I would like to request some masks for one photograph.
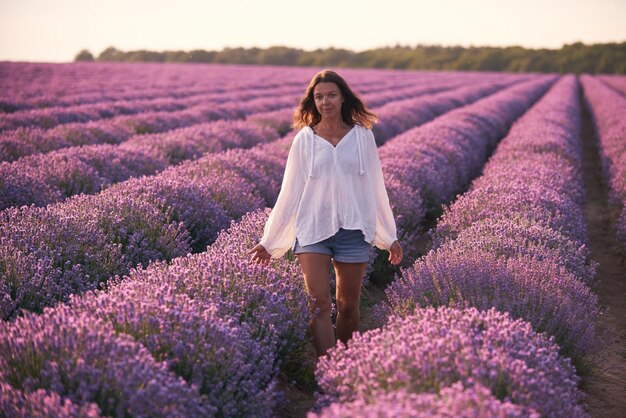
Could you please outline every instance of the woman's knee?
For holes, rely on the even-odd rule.
[[[338,314],[342,316],[347,319],[354,318],[358,318],[360,313],[359,310],[359,302],[357,298],[357,300],[345,299],[337,299],[337,308]]]
[[[317,297],[313,296],[309,302],[309,310],[312,315],[316,315],[323,316],[330,315],[332,306],[330,295],[326,296],[327,295],[318,295]]]

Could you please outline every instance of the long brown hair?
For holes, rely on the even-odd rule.
[[[338,86],[344,99],[342,104],[341,111],[343,121],[352,126],[358,124],[370,129],[377,121],[377,117],[373,112],[369,111],[360,99],[349,87],[345,80],[335,72],[331,70],[325,69],[315,75],[312,79],[304,95],[301,99],[298,107],[294,112],[292,128],[296,129],[300,129],[306,126],[314,126],[321,120],[321,116],[316,107],[313,95],[314,89],[317,84],[321,82],[333,82]]]

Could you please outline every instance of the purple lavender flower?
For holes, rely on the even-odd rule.
[[[438,394],[424,393],[409,393],[401,389],[396,391],[379,394],[373,403],[368,403],[363,399],[359,398],[351,402],[341,403],[334,403],[327,407],[317,414],[310,412],[306,417],[311,418],[331,418],[335,417],[352,418],[387,418],[404,417],[427,418],[433,417],[438,418],[458,417],[467,418],[482,416],[505,418],[517,418],[528,417],[539,418],[540,414],[531,408],[513,404],[508,401],[500,401],[493,396],[490,390],[478,383],[466,388],[458,382],[448,387],[441,389]]]
[[[37,418],[60,417],[83,418],[97,418],[102,416],[99,407],[94,403],[85,403],[78,405],[72,402],[69,398],[63,397],[56,392],[47,390],[42,388],[29,392],[25,392],[16,389],[4,382],[0,382],[0,415],[8,417],[28,417]]]
[[[7,319],[17,314],[20,308],[37,311],[57,301],[66,301],[69,294],[88,290],[115,274],[122,274],[128,271],[128,258],[124,256],[119,246],[108,239],[105,233],[95,222],[86,220],[77,210],[61,214],[56,208],[49,209],[30,207],[8,209],[0,213],[0,261],[1,271],[0,299],[2,318]]]
[[[598,79],[616,91],[626,95],[626,79],[623,75],[609,74],[598,75],[594,76],[594,78]]]
[[[568,355],[578,361],[583,355],[588,354],[597,346],[594,338],[595,326],[599,313],[597,298],[584,283],[570,273],[546,260],[540,260],[523,255],[509,258],[498,258],[493,253],[484,251],[452,241],[418,261],[413,268],[403,271],[402,277],[397,279],[386,291],[393,314],[408,315],[420,306],[473,306],[480,309],[494,308],[530,322],[539,331],[554,336],[564,355]],[[475,240],[480,242],[481,237],[477,236]]]
[[[525,217],[513,218],[500,215],[496,215],[475,222],[455,238],[454,246],[469,252],[474,249],[490,253],[497,257],[508,258],[527,257],[548,262],[554,265],[564,268],[589,286],[595,286],[595,280],[597,263],[591,260],[590,252],[584,243],[572,240],[561,233],[540,223],[535,223]],[[442,245],[439,241],[435,246]]]
[[[73,213],[85,224],[95,225],[104,232],[109,242],[120,245],[122,253],[126,256],[128,266],[147,265],[150,261],[162,259],[169,260],[176,257],[182,256],[190,252],[189,233],[184,228],[183,224],[172,219],[171,209],[146,200],[138,200],[128,195],[123,188],[113,187],[96,196],[81,195],[72,197],[62,204],[49,206],[49,211],[56,212],[60,216],[65,216],[69,213]]]
[[[166,364],[157,362],[143,346],[124,335],[116,335],[112,327],[101,320],[88,315],[74,314],[67,306],[61,305],[57,308],[38,316],[28,315],[11,323],[0,323],[0,381],[26,394],[34,392],[42,388],[61,394],[75,405],[90,408],[95,402],[103,415],[123,416],[130,415],[170,416],[208,416],[215,413],[215,409],[198,393],[196,388],[188,386],[185,381],[168,371]]]
[[[276,336],[270,335],[265,338],[253,338],[250,327],[222,314],[215,301],[198,298],[193,299],[175,291],[175,284],[164,281],[157,283],[140,280],[125,280],[112,287],[107,293],[88,294],[72,299],[72,311],[100,318],[110,323],[118,334],[128,334],[145,347],[158,362],[165,362],[171,370],[206,397],[212,406],[217,407],[217,416],[270,416],[277,396],[275,377],[278,371],[276,357]]]
[[[528,322],[511,319],[509,315],[492,309],[482,312],[474,308],[459,310],[443,307],[438,309],[429,308],[417,310],[413,315],[403,318],[392,316],[384,327],[353,336],[347,346],[340,344],[329,351],[328,356],[320,359],[315,375],[324,394],[320,399],[320,404],[337,401],[342,403],[359,400],[372,405],[383,394],[403,390],[409,393],[444,393],[443,389],[457,382],[470,389],[478,384],[488,388],[492,395],[500,401],[534,409],[543,416],[587,416],[579,403],[583,398],[576,386],[579,380],[569,359],[559,356],[556,344],[544,335],[536,333]]]
[[[258,337],[271,334],[277,336],[277,350],[281,359],[303,340],[308,320],[307,299],[298,264],[286,259],[277,260],[271,267],[249,264],[247,252],[262,236],[263,226],[268,214],[268,210],[251,213],[219,235],[214,244],[207,248],[207,252],[174,259],[170,266],[155,265],[144,271],[133,271],[130,276],[130,280],[145,280],[156,285],[163,282],[171,283],[179,292],[187,294],[190,298],[217,302],[221,315],[234,317],[253,325],[257,330],[252,334]]]

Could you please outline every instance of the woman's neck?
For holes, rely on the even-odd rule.
[[[322,118],[317,125],[317,128],[323,130],[328,130],[333,131],[339,129],[344,129],[347,124],[343,121],[341,117],[334,118]]]

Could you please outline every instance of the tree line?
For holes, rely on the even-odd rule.
[[[587,45],[581,42],[567,44],[558,49],[529,49],[518,46],[500,47],[490,47],[486,46],[474,47],[423,45],[412,47],[399,45],[356,52],[346,49],[330,48],[308,51],[291,47],[277,46],[266,48],[225,48],[220,51],[193,50],[189,51],[165,51],[161,52],[146,50],[122,51],[114,47],[107,48],[96,57],[87,50],[80,51],[75,57],[75,61],[160,62],[172,62],[273,65],[335,67],[357,67],[424,70],[449,70],[572,73],[603,73],[626,74],[626,42]]]

